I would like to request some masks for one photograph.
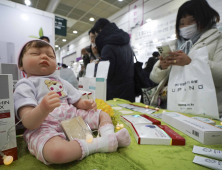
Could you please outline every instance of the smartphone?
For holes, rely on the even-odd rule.
[[[172,51],[169,45],[165,45],[163,46],[158,46],[156,47],[160,54],[161,55],[163,56],[163,60],[164,59],[170,55],[167,53],[171,52],[172,52]]]

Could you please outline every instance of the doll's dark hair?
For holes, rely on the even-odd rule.
[[[23,47],[23,48],[19,56],[18,65],[19,68],[23,66],[23,64],[22,60],[24,55],[29,49],[34,47],[35,48],[39,48],[48,47],[52,48],[51,45],[46,42],[42,40],[34,40],[29,42]],[[54,53],[54,48],[53,51]],[[55,56],[55,53],[54,54]]]

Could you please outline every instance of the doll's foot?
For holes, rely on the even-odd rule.
[[[118,141],[118,147],[126,147],[130,145],[131,141],[130,136],[126,128],[124,128],[122,129],[116,133],[116,137]]]

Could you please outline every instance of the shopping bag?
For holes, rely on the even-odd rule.
[[[176,111],[184,113],[189,113],[197,115],[201,115],[212,118],[219,119],[219,115],[217,101],[215,88],[210,68],[208,64],[208,52],[206,47],[197,50],[188,55],[192,60],[190,64],[185,66],[172,66],[172,69],[170,73],[168,84],[168,88],[167,107],[168,110]]]
[[[143,102],[144,104],[149,105],[151,104],[151,101],[158,88],[158,86],[154,86],[156,87],[142,88],[142,92]],[[155,102],[158,103],[158,102],[159,101]]]

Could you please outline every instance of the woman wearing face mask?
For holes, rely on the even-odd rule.
[[[190,53],[203,47],[207,47],[208,52],[209,64],[216,89],[218,104],[220,115],[222,114],[222,50],[222,34],[216,27],[216,23],[220,21],[219,15],[214,9],[210,7],[206,0],[191,0],[186,2],[179,8],[176,21],[176,32],[177,38],[175,46],[177,51],[170,53],[171,55],[165,59],[161,56],[159,61],[155,65],[150,75],[150,79],[159,85],[151,102],[154,105],[158,105],[159,94],[161,91],[167,84],[171,68],[172,65],[183,66],[188,65],[192,62],[189,56]],[[163,108],[166,108],[167,103],[166,101],[160,104]],[[207,82],[207,76],[206,79]]]

